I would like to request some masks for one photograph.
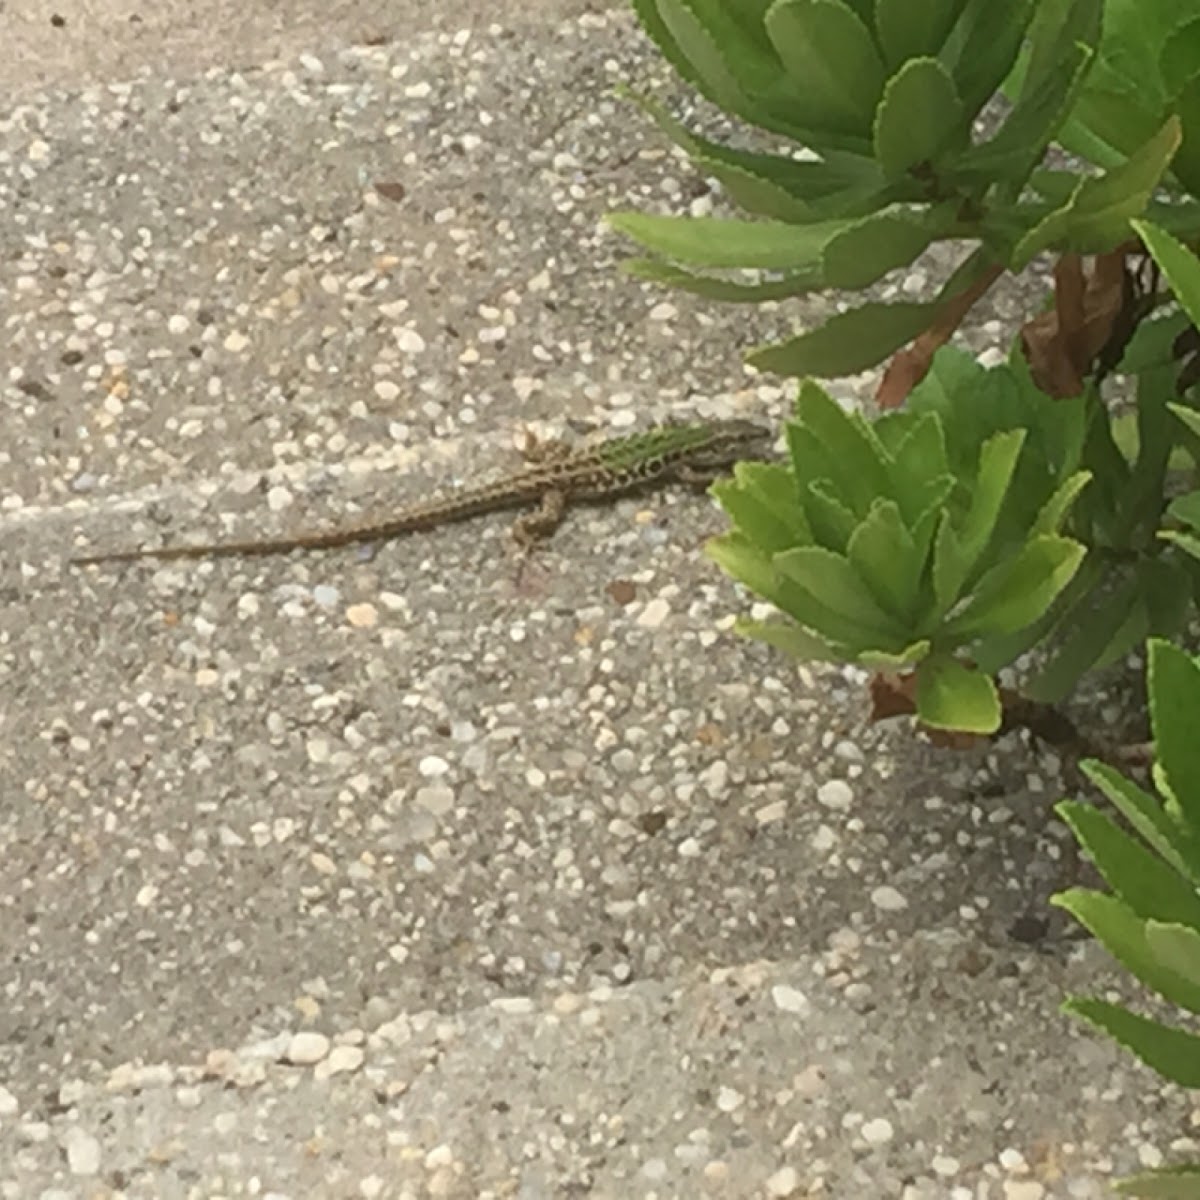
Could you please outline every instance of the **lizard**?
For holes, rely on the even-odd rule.
[[[542,444],[523,468],[506,477],[413,503],[394,515],[327,530],[307,531],[268,539],[173,545],[72,556],[69,561],[77,566],[144,559],[173,559],[283,554],[300,549],[324,549],[381,541],[495,512],[535,508],[517,519],[512,535],[523,547],[554,533],[569,506],[579,503],[596,503],[674,483],[705,487],[739,460],[768,458],[773,437],[768,428],[743,418],[706,422],[666,424],[638,433],[611,438],[592,446],[574,450],[558,442]]]

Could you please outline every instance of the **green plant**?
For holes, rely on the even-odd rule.
[[[1096,761],[1084,763],[1084,770],[1126,820],[1129,831],[1093,806],[1073,801],[1061,802],[1056,809],[1095,863],[1111,892],[1075,887],[1054,896],[1051,901],[1070,913],[1146,986],[1172,1004],[1193,1014],[1200,1013],[1200,743],[1195,735],[1200,717],[1200,661],[1162,640],[1149,645],[1148,693],[1156,756],[1154,775],[1157,799],[1112,768]],[[1091,1023],[1128,1048],[1161,1075],[1187,1088],[1200,1088],[1200,1034],[1134,1012],[1122,1005],[1093,997],[1071,997],[1063,1008]],[[1122,1181],[1117,1189],[1129,1194],[1190,1200],[1200,1199],[1200,1163],[1147,1173]]]
[[[635,275],[720,300],[758,303],[824,289],[864,290],[938,241],[973,243],[936,297],[923,303],[866,302],[793,339],[751,353],[753,365],[787,375],[831,376],[860,371],[895,353],[878,396],[885,410],[907,402],[905,417],[837,418],[812,384],[803,383],[784,464],[744,469],[715,493],[735,525],[712,549],[721,566],[792,619],[741,628],[801,657],[827,657],[900,673],[914,712],[929,726],[992,733],[1004,715],[992,675],[1032,650],[1022,689],[1033,701],[1056,702],[1087,672],[1115,662],[1148,637],[1176,633],[1200,590],[1200,496],[1172,495],[1200,460],[1200,417],[1190,397],[1200,374],[1198,309],[1159,290],[1164,248],[1200,234],[1200,0],[775,0],[632,0],[642,24],[677,71],[709,100],[785,143],[783,152],[729,147],[688,130],[649,98],[637,101],[752,220],[611,213],[610,222],[653,253],[625,265]],[[993,280],[1046,252],[1055,257],[1051,305],[1024,321],[1006,367],[973,373],[944,343]],[[977,139],[974,121],[1001,85],[1012,103],[996,133]],[[1134,378],[1132,411],[1111,411],[1101,385],[1115,371]],[[1051,145],[1067,147],[1086,161],[1075,170],[1044,165]],[[920,446],[926,490],[905,490]]]
[[[1185,236],[1200,232],[1200,206],[1188,194],[1200,181],[1200,56],[1200,0],[891,0],[632,0],[644,29],[683,78],[725,111],[800,148],[807,157],[730,147],[689,131],[649,98],[634,98],[753,221],[615,213],[608,220],[653,254],[625,264],[632,274],[721,300],[755,302],[824,289],[863,290],[940,240],[976,242],[935,298],[926,302],[866,303],[790,340],[754,351],[750,363],[779,374],[833,376],[863,371],[924,334],[915,377],[1002,269],[1019,269],[1045,250],[1067,256],[1112,254],[1131,238],[1129,220],[1143,215]],[[1082,380],[1078,332],[1106,343],[1115,323],[1112,272],[1093,295],[1089,327],[1034,349],[1059,361],[1039,365],[1075,395]],[[1000,129],[985,140],[974,139],[975,119],[1002,84],[1013,103]],[[1090,172],[1045,168],[1046,150],[1058,140],[1094,166]],[[754,283],[711,273],[733,269],[767,274]]]
[[[1085,438],[1087,410],[1082,400],[1052,402],[1034,387],[1021,363],[985,370],[967,355],[946,349],[904,409],[871,422],[844,410],[812,381],[802,384],[793,420],[787,425],[788,458],[783,463],[741,463],[732,478],[712,488],[735,528],[709,543],[708,552],[725,570],[792,619],[786,623],[741,621],[741,632],[805,658],[837,659],[888,670],[914,670],[917,713],[928,726],[990,733],[1000,722],[1000,701],[989,675],[1014,657],[1076,575],[1086,548],[1059,531],[1089,476],[1078,468]]]

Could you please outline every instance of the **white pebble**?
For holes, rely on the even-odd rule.
[[[938,1154],[934,1156],[931,1163],[933,1171],[939,1176],[948,1177],[955,1175],[960,1171],[960,1164],[958,1160],[950,1156]]]
[[[429,786],[418,789],[414,798],[416,805],[435,816],[442,816],[452,811],[455,800],[455,794],[452,789],[442,786]]]
[[[81,1129],[74,1129],[68,1133],[65,1142],[68,1164],[72,1174],[79,1176],[90,1176],[99,1172],[101,1152],[99,1141]]]
[[[718,1091],[716,1102],[717,1107],[721,1112],[731,1113],[742,1105],[744,1101],[743,1095],[735,1089],[723,1085]]]
[[[15,1115],[19,1110],[18,1102],[15,1096],[6,1088],[0,1084],[0,1117]]]
[[[365,1055],[362,1047],[350,1045],[340,1045],[335,1047],[324,1062],[320,1064],[319,1071],[322,1078],[338,1074],[356,1071],[361,1067],[365,1059]]]
[[[450,765],[445,759],[435,755],[429,755],[422,758],[418,765],[418,771],[424,778],[437,778],[446,774],[450,769]]]
[[[835,811],[844,811],[849,809],[853,800],[853,793],[846,781],[834,779],[822,784],[817,793],[817,800],[824,806]]]
[[[279,512],[291,506],[293,499],[292,492],[287,488],[279,485],[269,488],[267,495],[268,508],[273,512]]]
[[[642,628],[654,629],[659,628],[670,614],[670,607],[667,601],[659,597],[650,601],[638,616],[636,622]]]
[[[795,1193],[799,1185],[798,1175],[793,1167],[783,1167],[775,1172],[765,1180],[766,1192],[773,1197],[789,1197]]]
[[[861,1131],[862,1137],[869,1145],[881,1145],[891,1141],[894,1133],[892,1125],[886,1118],[876,1118],[863,1124]]]
[[[1045,1189],[1041,1183],[1034,1181],[1007,1181],[1004,1185],[1004,1200],[1043,1200],[1046,1194]]]
[[[376,626],[378,619],[377,609],[371,603],[362,603],[349,606],[346,610],[346,616],[349,623],[356,628],[370,628]]]
[[[837,842],[837,837],[835,833],[829,826],[822,824],[810,838],[810,846],[817,851],[823,853],[833,849]]]
[[[324,1059],[330,1050],[330,1041],[325,1035],[312,1031],[303,1031],[295,1034],[290,1040],[285,1055],[285,1060],[295,1065],[311,1065]]]
[[[878,908],[885,911],[899,911],[907,908],[908,903],[901,893],[891,886],[885,885],[874,889],[871,894],[871,901]]]
[[[761,807],[755,813],[755,819],[759,825],[767,825],[781,820],[786,816],[787,802],[781,800]]]
[[[397,343],[401,351],[407,354],[418,354],[425,350],[426,343],[418,332],[410,328],[400,328],[395,333]]]
[[[786,985],[774,985],[770,991],[777,1008],[787,1012],[796,1013],[806,1012],[811,1005],[808,999],[801,991]]]
[[[1138,1158],[1141,1166],[1148,1169],[1156,1169],[1162,1166],[1163,1156],[1160,1150],[1151,1144],[1143,1143],[1138,1148]]]

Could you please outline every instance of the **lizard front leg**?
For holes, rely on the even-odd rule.
[[[528,464],[545,465],[571,456],[576,450],[568,441],[558,438],[540,438],[530,429],[526,428],[524,442],[521,452],[522,457]]]
[[[679,464],[675,469],[674,477],[681,485],[698,492],[705,492],[716,479],[721,477],[723,472],[716,471]]]
[[[516,520],[511,529],[512,537],[519,547],[526,550],[530,549],[535,543],[550,537],[562,522],[567,506],[566,493],[559,488],[551,488],[542,494],[540,504],[537,510],[523,515]]]

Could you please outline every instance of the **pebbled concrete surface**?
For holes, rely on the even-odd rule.
[[[1121,986],[1099,953],[1046,916],[1068,839],[1047,813],[1064,786],[1058,759],[1017,739],[955,758],[864,723],[860,677],[796,669],[727,631],[741,600],[697,552],[720,518],[692,494],[668,494],[578,513],[530,563],[512,557],[501,517],[357,552],[72,570],[71,550],[336,523],[514,463],[521,427],[582,438],[680,414],[782,416],[787,389],[742,370],[737,350],[825,312],[835,298],[751,314],[632,285],[613,270],[625,248],[598,227],[602,212],[622,204],[703,211],[713,198],[609,92],[616,79],[661,77],[626,14],[555,11],[456,25],[451,11],[383,45],[354,44],[354,20],[299,11],[283,42],[269,39],[277,11],[247,9],[238,27],[199,7],[173,40],[144,36],[163,56],[131,83],[102,55],[80,68],[87,85],[14,98],[0,119],[0,289],[6,349],[0,477],[0,1196],[719,1196],[1093,1197],[1117,1174],[1190,1147],[1188,1102],[1056,1014],[1063,992]],[[1023,299],[1009,290],[967,337],[986,347]],[[1116,684],[1089,701],[1100,719],[1117,719],[1123,697]],[[895,286],[919,291],[944,264],[935,258]]]

